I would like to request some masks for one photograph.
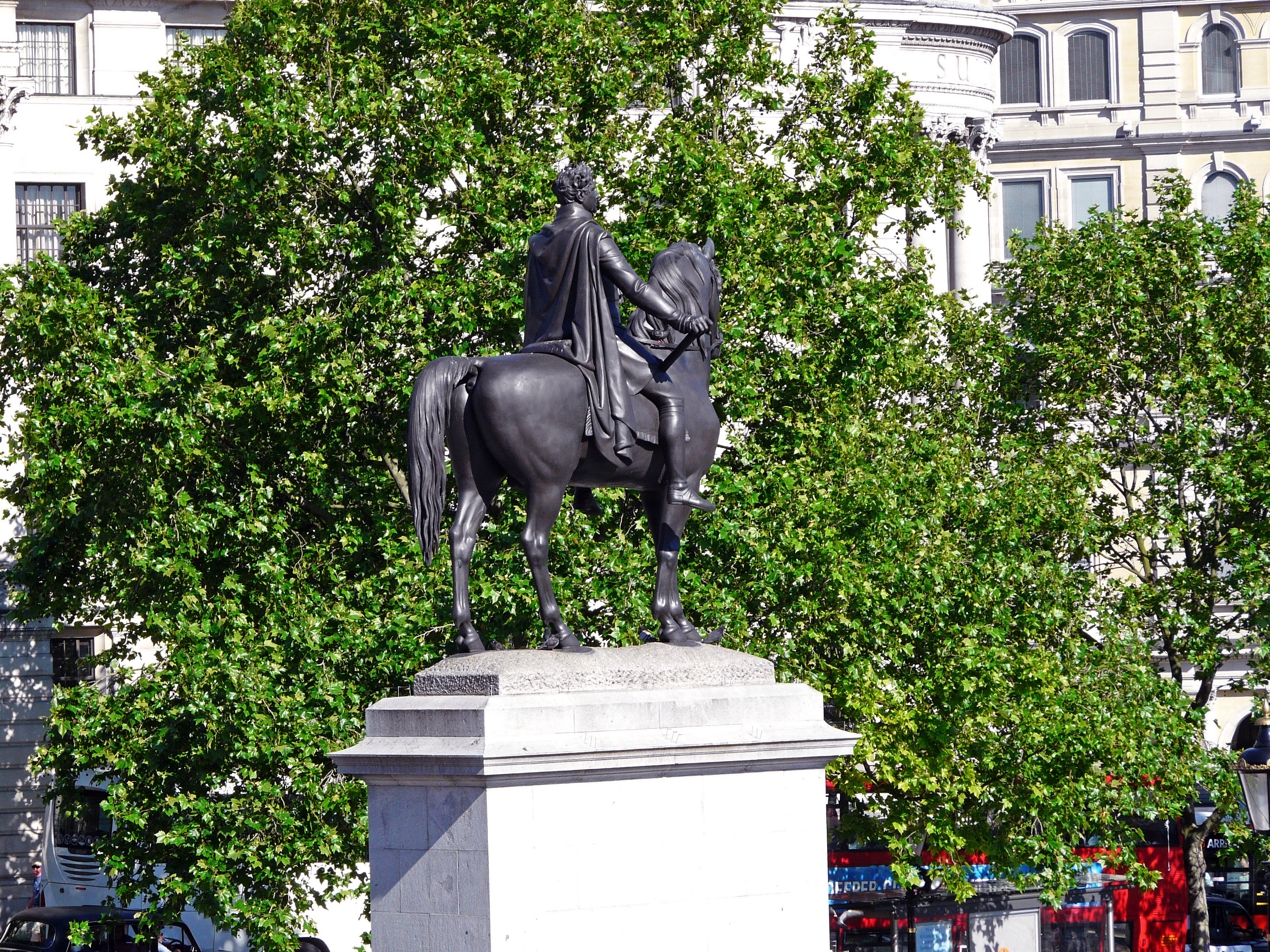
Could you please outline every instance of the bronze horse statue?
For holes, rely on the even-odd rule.
[[[446,471],[444,444],[447,440],[458,497],[449,537],[453,575],[453,613],[459,649],[471,652],[486,650],[470,616],[469,568],[479,529],[492,502],[505,481],[527,493],[527,521],[520,538],[529,563],[547,636],[541,647],[585,650],[563,619],[553,591],[548,566],[549,537],[569,487],[616,487],[640,490],[657,553],[658,569],[652,608],[662,642],[685,646],[701,644],[704,639],[683,613],[678,584],[678,554],[690,507],[666,504],[661,450],[653,443],[637,440],[624,466],[600,456],[588,438],[589,412],[584,378],[575,365],[548,353],[520,353],[486,358],[444,357],[431,361],[415,380],[409,412],[408,457],[410,500],[421,551],[429,565],[437,550],[445,501]],[[690,483],[695,491],[714,460],[720,425],[709,394],[710,364],[722,344],[718,325],[720,282],[712,245],[679,241],[656,255],[648,281],[670,296],[684,312],[707,315],[710,329],[691,342],[668,370],[683,394],[688,435],[687,462]],[[638,309],[627,330],[657,356],[670,355],[685,343],[685,334]],[[656,407],[641,394],[629,398],[656,432]],[[721,628],[704,640],[718,641]]]

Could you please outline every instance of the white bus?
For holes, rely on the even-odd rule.
[[[98,905],[112,895],[102,868],[94,853],[95,842],[110,829],[110,818],[100,807],[106,796],[105,790],[83,779],[76,785],[74,797],[80,807],[72,812],[64,808],[68,805],[60,798],[47,804],[43,845],[45,884],[44,897],[46,906],[71,906]],[[333,928],[337,943],[335,952],[353,952],[361,932],[369,929],[357,904],[344,903],[337,907],[315,911],[319,934],[325,936],[328,927]],[[250,952],[245,935],[218,929],[212,921],[187,908],[181,916],[202,952]],[[300,952],[330,952],[325,942],[301,939]]]

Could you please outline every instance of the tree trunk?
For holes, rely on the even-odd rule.
[[[1204,845],[1208,836],[1209,823],[1198,824],[1190,823],[1184,826],[1183,836],[1184,865],[1186,876],[1188,900],[1188,922],[1187,939],[1191,952],[1210,952],[1210,926],[1206,894],[1206,862],[1204,854]]]

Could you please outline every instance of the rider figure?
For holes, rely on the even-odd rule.
[[[684,398],[670,376],[657,370],[658,360],[633,339],[620,321],[617,291],[642,309],[684,333],[702,333],[710,327],[706,316],[684,313],[660,291],[644,282],[629,265],[609,233],[592,218],[599,206],[593,174],[586,164],[578,161],[561,170],[552,186],[560,204],[555,219],[531,239],[525,285],[526,318],[525,351],[555,354],[576,364],[586,378],[593,439],[600,453],[616,464],[627,461],[634,439],[628,415],[627,393],[642,393],[656,405],[659,413],[658,435],[667,467],[667,502],[712,511],[715,507],[692,489],[687,480]]]

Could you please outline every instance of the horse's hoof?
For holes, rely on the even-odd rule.
[[[581,644],[575,635],[567,627],[560,633],[549,632],[539,646],[539,650],[557,650],[580,653],[591,650]]]
[[[469,637],[458,637],[451,645],[451,651],[454,653],[476,653],[486,651],[485,647],[478,635]]]
[[[647,630],[648,629],[641,628],[638,636],[641,643],[646,644],[657,640],[657,637]]]
[[[702,642],[701,637],[694,626],[690,624],[683,626],[672,626],[663,624],[659,633],[659,640],[664,643],[682,647],[698,647]]]
[[[721,642],[725,634],[725,626],[719,626],[701,639],[703,644],[712,645],[716,645]]]

